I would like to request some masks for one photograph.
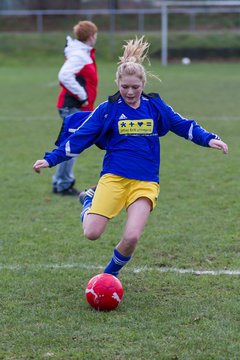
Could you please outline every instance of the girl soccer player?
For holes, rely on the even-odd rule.
[[[122,237],[114,249],[113,255],[104,272],[117,276],[120,270],[131,258],[142,233],[150,213],[154,209],[159,193],[160,146],[159,137],[170,131],[199,145],[221,150],[227,155],[228,146],[216,135],[205,130],[194,121],[186,119],[177,113],[156,94],[147,94],[143,93],[146,82],[146,73],[143,62],[147,55],[149,45],[143,38],[127,41],[116,74],[116,81],[119,91],[105,102],[99,105],[87,118],[74,134],[65,140],[57,149],[45,154],[44,159],[36,161],[33,167],[38,174],[41,168],[50,167],[76,156],[90,146],[99,142],[106,151],[100,176],[96,189],[91,189],[81,194],[80,199],[83,203],[82,217],[84,234],[90,240],[97,240],[104,231],[110,219],[114,217],[125,207],[127,218]]]

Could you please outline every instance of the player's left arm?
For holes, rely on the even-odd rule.
[[[215,139],[211,139],[208,144],[209,146],[210,147],[215,149],[222,150],[224,154],[227,154],[228,152],[228,145],[221,140]]]
[[[167,112],[170,120],[170,130],[176,134],[185,138],[193,142],[198,145],[209,147],[220,150],[222,150],[224,154],[228,154],[228,148],[227,144],[222,141],[219,136],[213,133],[208,132],[197,123],[193,120],[190,120],[183,117],[178,113],[175,112],[170,106],[166,105]]]

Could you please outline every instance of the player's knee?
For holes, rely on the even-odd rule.
[[[93,214],[89,214],[89,216],[85,219],[87,220],[83,223],[83,227],[84,235],[87,239],[92,240],[97,240],[101,235],[104,231],[106,227],[108,220],[107,218],[100,216],[95,215]]]
[[[125,235],[124,239],[124,243],[127,248],[135,248],[140,237],[139,233],[137,232],[132,231],[131,233]]]
[[[100,237],[101,233],[98,229],[90,228],[85,228],[84,231],[84,235],[87,239],[92,240],[96,240]]]

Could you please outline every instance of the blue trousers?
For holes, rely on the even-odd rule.
[[[52,178],[52,183],[53,189],[54,189],[58,192],[60,192],[69,188],[74,184],[75,180],[75,176],[73,170],[76,159],[77,158],[73,158],[69,160],[62,163],[57,166],[57,170],[55,174]],[[75,108],[61,108],[63,109],[59,109],[59,113],[64,123],[66,117],[79,111],[81,111],[79,109]]]

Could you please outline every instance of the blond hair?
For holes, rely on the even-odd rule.
[[[145,86],[147,79],[147,75],[148,75],[160,81],[162,80],[158,76],[150,72],[145,70],[144,66],[141,64],[147,59],[150,66],[150,61],[148,57],[148,52],[150,44],[144,40],[144,35],[140,38],[135,37],[135,40],[130,40],[126,41],[126,45],[122,45],[124,50],[123,55],[119,59],[118,66],[116,74],[116,83],[119,84],[119,80],[124,76],[134,75],[138,77],[139,79],[143,81],[143,85]]]
[[[141,80],[142,80],[145,86],[147,78],[145,69],[142,64],[147,57],[149,47],[149,43],[146,41],[144,41],[144,36],[138,39],[136,36],[135,40],[128,40],[125,45],[122,46],[124,50],[123,54],[119,59],[118,66],[116,74],[116,83],[118,84],[120,79],[125,75],[133,75],[137,76]]]
[[[89,39],[89,37],[94,35],[98,32],[98,28],[97,27],[93,22],[89,21],[80,21],[73,27],[73,31],[78,41],[85,42]]]

